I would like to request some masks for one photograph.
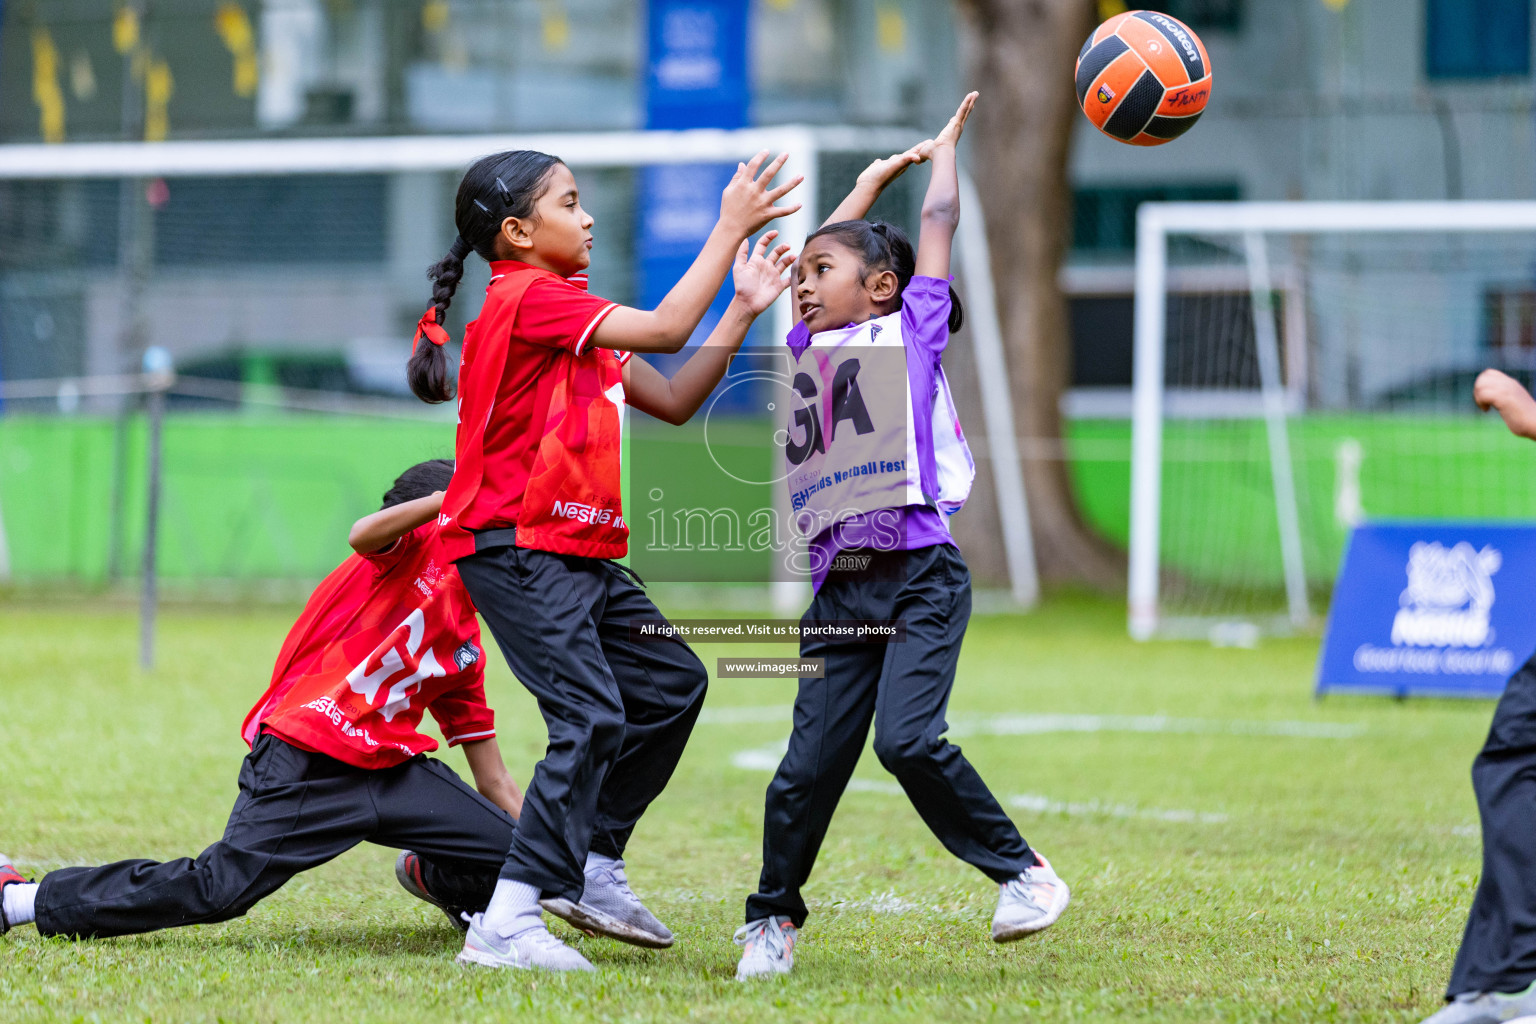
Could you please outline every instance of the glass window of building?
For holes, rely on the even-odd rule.
[[[1428,0],[1425,23],[1426,35],[1426,72],[1429,79],[1472,79],[1529,75],[1531,55],[1531,0]]]
[[[1144,9],[1162,12],[1178,19],[1197,31],[1208,30],[1235,30],[1241,27],[1243,0],[1144,0],[1139,6]]]

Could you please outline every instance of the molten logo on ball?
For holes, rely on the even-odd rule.
[[[1202,114],[1210,95],[1211,73],[1209,57],[1198,37],[1178,20],[1157,12],[1131,11],[1109,18],[1091,34],[1077,57],[1076,86],[1079,104],[1095,126],[1114,139],[1134,145],[1149,146],[1164,144],[1188,131]]]

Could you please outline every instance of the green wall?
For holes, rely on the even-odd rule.
[[[374,509],[395,474],[415,460],[451,456],[453,423],[330,416],[260,416],[173,414],[166,421],[161,573],[172,580],[312,580],[329,571],[346,553],[345,534],[355,518]],[[1448,517],[1521,520],[1536,517],[1536,446],[1509,436],[1496,419],[1472,417],[1386,417],[1313,415],[1290,423],[1308,577],[1324,590],[1335,572],[1346,534],[1335,518],[1337,451],[1346,437],[1358,440],[1364,455],[1358,478],[1365,512],[1372,517]],[[1263,422],[1169,422],[1165,431],[1163,563],[1190,586],[1262,590],[1280,585],[1277,531]],[[106,579],[114,423],[109,419],[0,416],[0,505],[17,580],[98,584]],[[1129,527],[1130,429],[1125,421],[1077,421],[1070,425],[1067,445],[1071,475],[1089,523],[1123,546]],[[653,426],[637,429],[629,464],[648,493],[658,475],[667,479],[668,499],[701,504],[725,499],[715,475],[694,487],[699,440]],[[145,423],[137,418],[129,429],[125,534],[128,574],[135,575],[143,532]],[[749,488],[728,503],[757,507],[768,499]],[[738,567],[714,555],[719,570],[736,579]],[[746,445],[755,434],[748,424],[732,428]],[[702,564],[690,567],[695,579],[716,576]]]

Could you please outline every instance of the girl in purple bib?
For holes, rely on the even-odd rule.
[[[799,322],[789,337],[795,397],[783,426],[793,525],[805,539],[816,594],[801,625],[832,620],[877,620],[902,624],[905,635],[889,642],[847,641],[806,629],[800,657],[824,659],[824,678],[801,678],[788,749],[766,794],[763,871],[735,940],[745,948],[736,975],[741,980],[789,972],[795,938],[808,913],[800,893],[873,723],[875,751],[941,844],[1001,887],[991,937],[1003,943],[1050,927],[1068,906],[1069,889],[1024,839],[958,747],[946,741],[944,715],[971,606],[970,574],[949,532],[948,519],[963,503],[975,471],[939,364],[950,334],[961,326],[961,309],[948,284],[951,244],[959,215],[956,147],[977,94],[971,92],[939,136],[868,167],[828,221],[805,242],[795,274]],[[932,162],[916,252],[900,228],[862,220],[883,189],[909,166]]]

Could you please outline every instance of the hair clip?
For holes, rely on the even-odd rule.
[[[514,201],[513,193],[498,175],[495,179],[495,183],[500,195],[502,203],[507,206],[512,206]]]
[[[479,200],[476,199],[472,201],[474,206],[475,206],[484,213],[489,216],[491,212],[487,206]]]

